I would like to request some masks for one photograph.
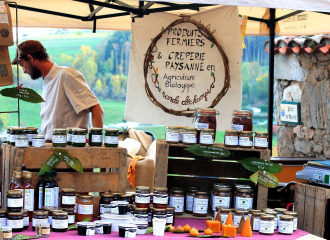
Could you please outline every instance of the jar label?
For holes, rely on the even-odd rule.
[[[102,143],[103,137],[103,135],[92,135],[92,142],[97,143]]]
[[[243,131],[243,129],[244,125],[232,124],[231,126],[231,130]]]
[[[52,224],[52,216],[48,216],[48,222],[51,226]]]
[[[188,134],[184,133],[183,136],[183,142],[186,143],[197,143],[197,141],[196,134]]]
[[[41,230],[42,235],[46,235],[50,234],[50,228],[42,228],[42,232]]]
[[[293,221],[285,221],[281,220],[279,221],[278,232],[281,233],[292,234],[293,232]]]
[[[225,145],[233,145],[237,146],[238,144],[238,136],[225,136]]]
[[[11,133],[10,138],[10,142],[11,142],[15,143],[16,137],[18,135],[12,135]]]
[[[7,207],[22,207],[23,209],[23,198],[7,198],[8,202],[7,200]]]
[[[54,187],[54,206],[58,208],[59,206],[59,202],[58,204],[59,200],[59,187]]]
[[[259,223],[259,232],[262,233],[274,233],[274,221],[272,220],[260,220]]]
[[[0,227],[5,226],[7,226],[7,218],[0,218]]]
[[[32,146],[35,147],[45,147],[45,139],[33,139],[32,142]]]
[[[255,218],[254,217],[253,222],[252,230],[259,231],[260,219],[261,218]]]
[[[67,142],[66,137],[66,135],[52,135],[52,143],[65,143]]]
[[[39,196],[38,209],[40,209],[44,206],[43,203],[43,188],[41,187],[39,187],[39,191],[37,192],[39,192]]]
[[[173,214],[167,214],[166,217],[166,223],[173,224]]]
[[[47,218],[43,219],[38,219],[33,217],[32,220],[32,226],[36,227],[37,225],[41,224],[48,223],[48,219]]]
[[[148,203],[149,205],[150,201],[150,193],[145,194],[137,193],[136,192],[135,199],[135,203]]]
[[[147,221],[148,219],[148,214],[134,214],[134,221]]]
[[[175,212],[183,212],[184,210],[184,197],[172,197],[171,195],[170,200],[170,206],[176,207],[175,208]]]
[[[62,204],[69,205],[74,205],[76,202],[76,196],[62,196]]]
[[[274,219],[274,230],[277,230],[278,224],[278,219],[276,216]]]
[[[77,203],[75,203],[74,209],[74,213],[77,213]]]
[[[168,194],[155,194],[154,192],[153,199],[153,203],[162,204],[167,204],[168,202]]]
[[[127,228],[126,230],[125,228],[125,238],[135,238],[136,236],[136,229],[131,228]]]
[[[33,138],[33,136],[37,136],[39,134],[26,134],[24,135],[28,136],[28,141],[31,142],[32,142]]]
[[[0,238],[3,239],[12,239],[12,232],[7,233],[3,233],[2,231],[2,236],[0,232]]]
[[[201,123],[195,122],[195,129],[196,127],[198,131],[199,131],[204,128],[207,129],[209,128],[209,124],[207,123]]]
[[[72,135],[72,143],[86,143],[86,136],[84,135]]]
[[[214,142],[212,135],[201,134],[200,137],[200,143],[205,144],[213,144]]]
[[[10,143],[10,134],[7,134],[7,139],[6,137],[8,143],[9,141]]]
[[[188,196],[187,194],[186,199],[186,210],[189,211],[193,211],[193,203],[194,197],[192,196]]]
[[[101,225],[96,227],[95,228],[95,233],[98,234],[103,234],[103,226]]]
[[[294,217],[293,222],[293,229],[294,231],[297,230],[297,219],[298,221],[297,217]]]
[[[208,209],[208,199],[200,199],[195,197],[194,200],[194,206],[193,213],[197,213],[206,214]]]
[[[164,215],[153,215],[153,219],[162,219],[166,220],[167,216],[166,214]]]
[[[75,215],[68,215],[68,224],[74,224],[75,220]]]
[[[45,188],[44,191],[45,189],[45,193],[44,206],[54,206],[54,188]]]
[[[28,140],[24,140],[16,139],[15,142],[15,146],[18,147],[29,147],[29,141]]]
[[[252,146],[252,141],[250,141],[250,137],[241,137],[240,135],[239,140],[239,146]]]
[[[86,205],[78,204],[78,214],[89,215],[93,214],[93,205]]]
[[[72,134],[67,134],[67,142],[72,142]]]
[[[179,134],[179,142],[182,142],[183,140],[183,131],[180,131]]]
[[[243,209],[248,210],[246,209],[252,208],[253,202],[253,198],[248,198],[236,197],[235,206],[236,209]]]
[[[53,219],[52,222],[52,228],[59,229],[64,229],[68,228],[68,219]]]
[[[165,139],[166,141],[175,142],[179,142],[180,138],[180,136],[179,132],[166,132],[166,139]]]
[[[95,228],[87,228],[86,231],[86,236],[91,236],[95,235]]]
[[[108,144],[118,144],[118,136],[105,136],[105,143]]]
[[[25,189],[24,192],[24,209],[31,211],[35,210],[34,209],[34,189]]]
[[[277,223],[276,221],[277,225],[278,226],[279,226],[280,216],[284,214],[282,212],[278,212],[277,215]]]
[[[233,222],[234,226],[238,227],[242,217],[242,215],[235,214],[233,218]]]
[[[112,206],[111,208],[111,204],[100,204],[100,213],[111,212]]]
[[[230,199],[231,199],[230,197],[226,197],[214,196],[213,199],[213,203],[212,210],[214,211],[216,207],[222,207],[229,208],[230,206]]]
[[[220,212],[221,220],[222,224],[224,225],[225,224],[228,217],[228,213],[224,214],[221,214]]]
[[[23,228],[23,219],[13,220],[9,220],[8,218],[7,222],[7,226],[9,227],[13,227],[11,228],[15,229]]]
[[[254,142],[254,146],[260,147],[264,147],[267,148],[268,146],[268,142],[267,138],[263,138],[255,137],[254,140],[255,140]]]

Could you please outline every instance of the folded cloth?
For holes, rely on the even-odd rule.
[[[136,184],[135,178],[136,176],[136,165],[139,160],[144,159],[144,157],[137,155],[131,156],[133,155],[128,154],[128,156],[132,157],[133,159],[128,168],[128,171],[127,178],[130,183],[135,190]]]

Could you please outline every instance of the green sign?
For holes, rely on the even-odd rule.
[[[184,149],[198,156],[213,158],[224,158],[229,156],[230,154],[230,152],[226,149],[221,147],[215,146],[208,146],[200,145],[196,144]]]
[[[278,186],[278,182],[279,182],[277,178],[272,174],[268,172],[259,170],[260,171],[255,172],[254,174],[250,176],[251,181],[255,183],[255,184],[259,183],[265,186],[270,188],[274,188]]]
[[[281,166],[275,163],[261,159],[255,158],[246,158],[238,161],[245,167],[245,168],[253,172],[256,172],[260,170],[266,171],[272,173],[277,173],[281,172],[282,168]]]
[[[12,87],[14,88],[6,88],[1,90],[0,93],[2,96],[14,98],[22,100],[28,102],[34,103],[38,103],[45,102],[39,94],[35,91],[33,89],[21,87],[22,88],[17,89],[17,87]]]

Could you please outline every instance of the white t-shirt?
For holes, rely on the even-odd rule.
[[[91,125],[90,123],[89,108],[99,104],[99,102],[89,87],[83,76],[80,72],[73,68],[59,66],[54,63],[51,69],[47,75],[43,80],[42,97],[45,102],[41,103],[41,109],[40,116],[42,119],[41,131],[46,140],[51,140],[53,128],[59,128],[76,127],[88,129]]]

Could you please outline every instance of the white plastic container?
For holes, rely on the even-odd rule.
[[[146,221],[133,221],[129,223],[134,224],[137,226],[136,234],[139,235],[145,235],[147,232],[148,222]]]
[[[130,214],[124,215],[111,214],[105,213],[100,216],[101,218],[101,220],[112,222],[112,230],[113,232],[117,232],[119,231],[118,226],[120,224],[129,224],[132,220],[133,222],[134,216]]]
[[[136,236],[137,226],[134,224],[119,224],[119,237],[130,238],[135,238]]]

